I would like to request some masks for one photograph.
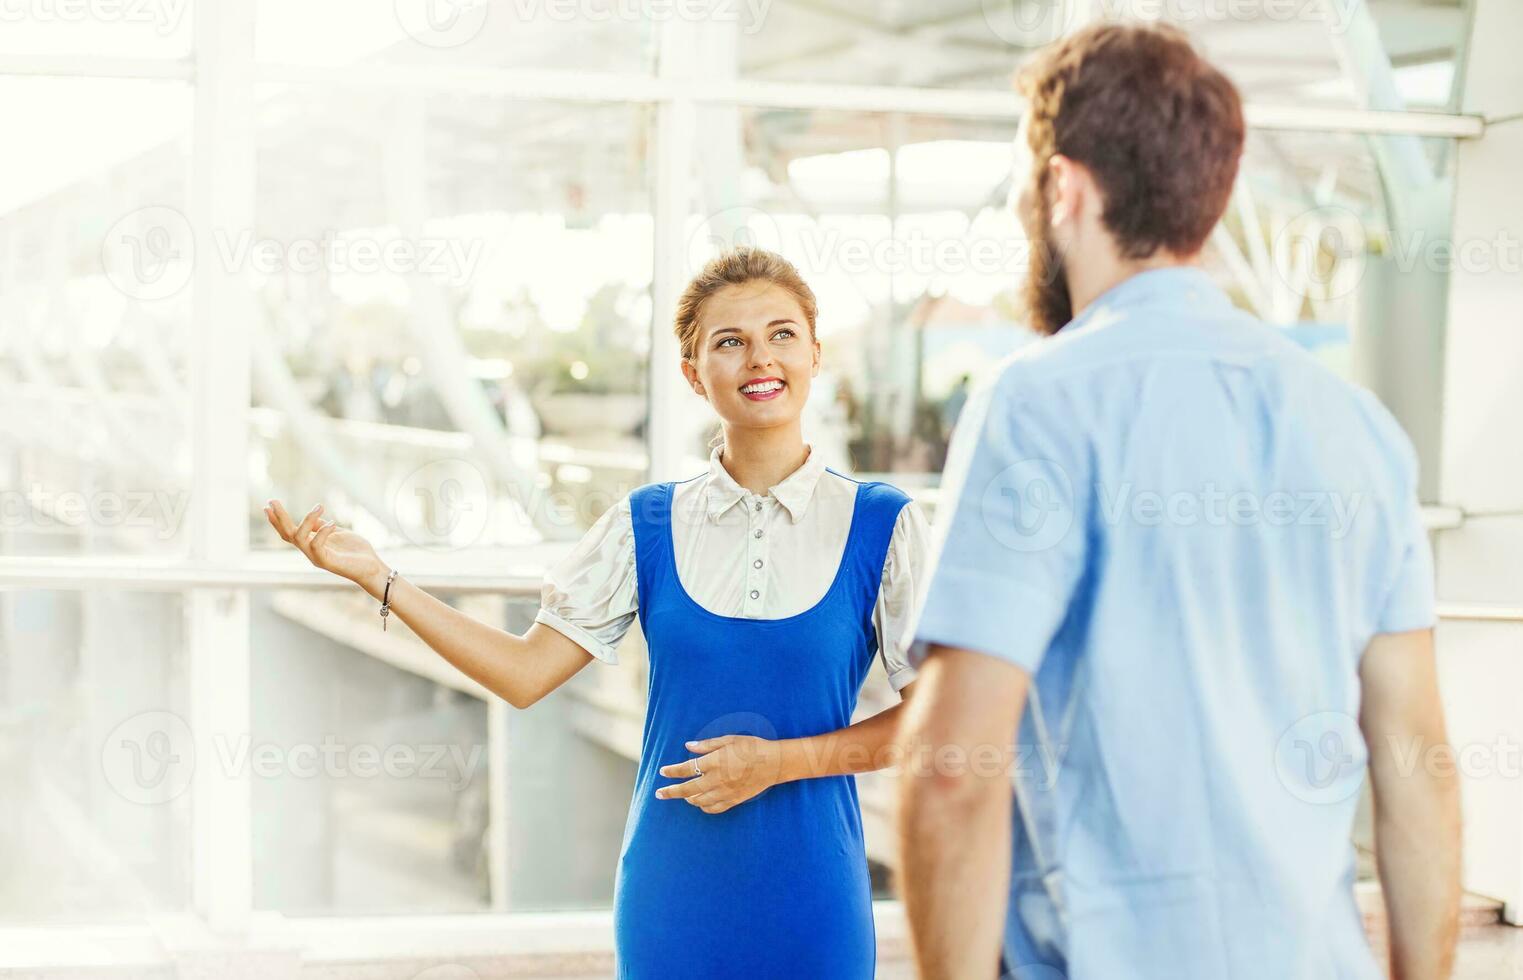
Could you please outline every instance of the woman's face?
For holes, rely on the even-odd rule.
[[[820,346],[811,337],[804,311],[790,292],[765,280],[725,287],[711,296],[701,307],[694,358],[681,366],[694,391],[709,401],[727,425],[765,428],[797,421],[809,394],[811,379],[818,373]]]

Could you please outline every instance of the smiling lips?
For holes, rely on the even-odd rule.
[[[754,379],[741,387],[740,391],[746,397],[754,401],[770,400],[777,397],[786,385],[783,381],[774,377]]]

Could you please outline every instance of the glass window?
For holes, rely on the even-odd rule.
[[[67,0],[9,0],[0,7],[0,55],[72,57],[83,59],[94,57],[123,57],[157,59],[179,59],[188,57],[193,49],[193,0],[93,0],[84,3]]]
[[[967,387],[963,377],[1031,338],[1005,299],[1026,248],[1018,224],[1006,208],[1013,122],[814,110],[710,110],[705,132],[711,152],[698,165],[706,199],[688,234],[690,264],[695,267],[717,246],[748,241],[779,250],[794,262],[817,295],[823,364],[806,411],[805,430],[832,463],[870,472],[929,474],[940,470],[955,406],[946,403]],[[733,156],[721,147],[725,139],[740,145]],[[721,167],[728,158],[740,161],[735,173]]]
[[[973,377],[1034,336],[1022,325],[1018,289],[1030,248],[1007,204],[1014,125],[1006,121],[816,110],[710,110],[699,177],[707,197],[687,241],[694,267],[718,245],[748,241],[779,249],[794,261],[818,295],[824,366],[805,422],[832,457],[869,472],[892,472],[902,484],[940,471],[951,429]],[[1336,369],[1386,396],[1420,444],[1437,419],[1437,407],[1403,390],[1438,392],[1437,360],[1422,356],[1429,344],[1394,344],[1418,331],[1441,332],[1445,309],[1454,145],[1448,139],[1253,130],[1232,207],[1206,249],[1204,260],[1238,304],[1281,327]]]
[[[185,910],[190,903],[190,784],[194,746],[190,737],[182,602],[179,595],[103,589],[64,591],[19,589],[0,592],[0,780],[6,787],[0,831],[0,920],[27,924],[138,919],[150,913]]]
[[[1469,12],[1465,0],[1372,0],[1368,3],[1225,3],[1200,0],[954,0],[933,4],[912,4],[889,0],[847,5],[798,0],[777,0],[737,25],[741,75],[755,79],[1008,91],[1016,67],[1038,49],[1084,21],[1091,12],[1142,19],[1165,19],[1187,30],[1254,101],[1349,107],[1364,104],[1372,69],[1390,70],[1394,92],[1404,105],[1376,105],[1372,108],[1449,109],[1455,92]]]
[[[269,343],[256,350],[252,517],[258,545],[277,543],[260,512],[265,498],[280,497],[302,512],[316,502],[375,541],[445,548],[504,546],[574,537],[645,474],[646,361],[651,327],[652,230],[646,162],[651,110],[638,106],[519,102],[472,96],[404,96],[271,87],[260,100],[258,231],[240,248]]]
[[[246,768],[252,782],[254,906],[290,914],[471,911],[489,908],[486,848],[489,769],[486,704],[467,677],[429,668],[448,666],[398,622],[384,632],[378,629],[373,600],[358,591],[289,589],[251,593],[252,694],[252,730],[248,745],[229,745],[224,763]],[[443,597],[487,620],[502,623],[505,601],[499,597],[452,598]]]
[[[330,66],[481,67],[563,69],[571,68],[613,72],[649,72],[654,68],[657,22],[641,16],[646,5],[615,0],[513,0],[507,3],[484,0],[328,0],[317,5],[299,0],[258,0],[256,58],[267,63]]]
[[[13,151],[0,158],[0,371],[5,469],[1,530],[8,554],[185,554],[190,478],[187,356],[190,338],[193,240],[185,213],[190,88],[179,82],[0,77],[0,124]]]

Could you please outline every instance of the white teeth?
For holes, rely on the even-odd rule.
[[[763,393],[780,389],[784,385],[779,381],[771,381],[753,385],[742,386],[742,392],[747,393]]]

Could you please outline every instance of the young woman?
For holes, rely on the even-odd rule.
[[[723,443],[712,452],[707,472],[683,482],[642,486],[608,511],[547,577],[536,622],[522,638],[479,623],[395,576],[362,537],[320,520],[320,506],[295,523],[275,500],[265,512],[276,529],[318,566],[354,580],[379,600],[390,581],[389,608],[448,661],[517,707],[527,708],[595,659],[616,664],[616,646],[638,616],[649,649],[649,690],[640,761],[615,883],[617,976],[631,980],[789,977],[870,980],[876,968],[868,873],[854,773],[885,767],[902,703],[853,725],[850,720],[867,670],[879,655],[895,689],[907,698],[914,673],[906,659],[906,627],[926,549],[926,522],[902,492],[885,484],[857,482],[827,468],[803,440],[799,418],[820,364],[815,297],[791,264],[773,253],[741,247],[716,258],[687,286],[675,322],[685,379],[722,419]]]

